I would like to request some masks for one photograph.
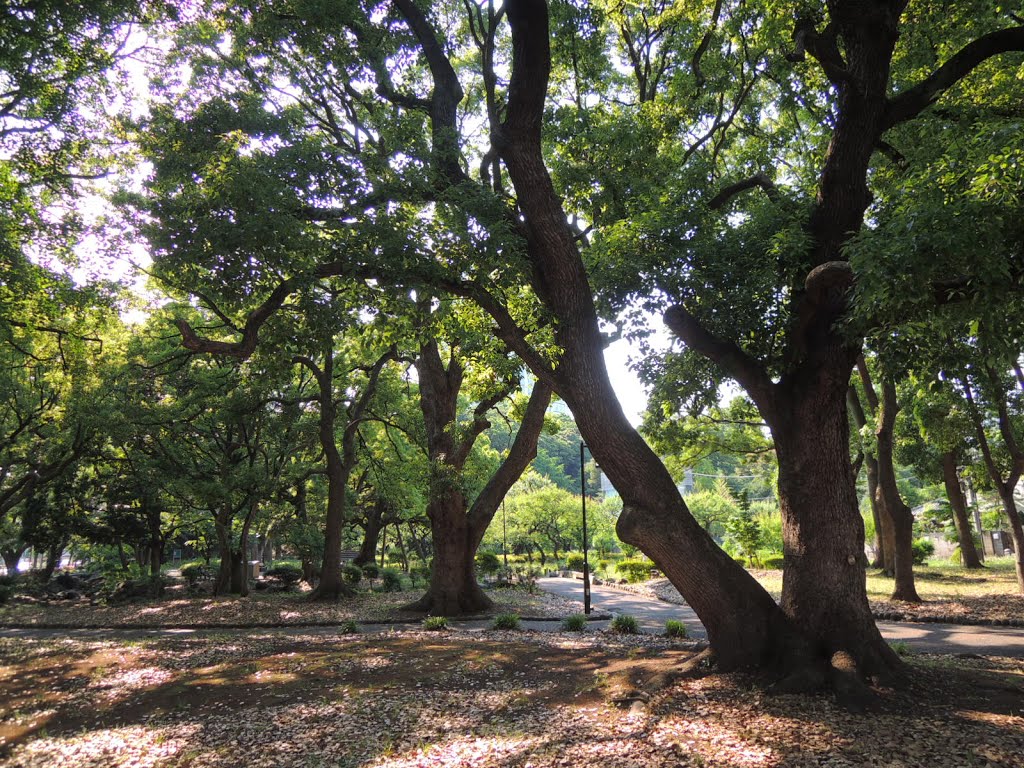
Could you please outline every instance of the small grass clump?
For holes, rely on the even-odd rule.
[[[448,629],[449,625],[448,619],[443,616],[428,616],[423,621],[422,625],[424,629],[432,631],[440,631]]]
[[[565,630],[575,632],[580,632],[584,630],[587,624],[587,615],[578,613],[569,616],[564,619],[562,625]]]
[[[686,638],[688,633],[685,625],[682,621],[673,619],[666,620],[665,629],[665,634],[667,637],[678,638]]]
[[[621,634],[637,634],[639,631],[639,625],[636,618],[627,614],[622,614],[614,617],[611,622],[610,629],[614,632]]]
[[[907,657],[912,655],[912,651],[908,644],[902,641],[890,642],[890,646],[897,655],[901,657]]]
[[[496,616],[491,627],[496,630],[517,630],[520,628],[521,618],[516,614],[510,613]]]
[[[357,622],[353,620],[346,620],[339,625],[339,630],[340,634],[359,634],[359,626]]]

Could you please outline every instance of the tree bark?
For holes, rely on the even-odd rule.
[[[1001,483],[998,487],[1000,497],[1004,511],[1010,521],[1011,533],[1013,539],[1015,567],[1019,591],[1024,593],[1024,526],[1015,502],[1013,493],[1015,484]]]
[[[505,495],[536,455],[537,444],[552,392],[548,383],[536,382],[519,428],[507,455],[470,507],[462,489],[461,475],[475,440],[489,425],[484,416],[498,398],[477,405],[472,425],[465,428],[459,440],[452,427],[457,423],[459,397],[464,371],[455,354],[450,355],[447,369],[442,362],[438,345],[433,339],[423,344],[416,364],[420,382],[420,403],[426,430],[428,454],[431,464],[430,495],[426,511],[430,520],[434,555],[430,583],[425,594],[406,608],[436,615],[452,616],[482,612],[493,605],[477,583],[475,571],[475,554],[486,530]]]
[[[20,545],[13,549],[5,548],[0,551],[0,555],[2,555],[7,575],[15,575],[19,573],[20,562],[23,555],[27,548],[25,545]]]
[[[886,514],[892,526],[894,544],[895,586],[891,599],[909,602],[921,602],[915,586],[913,570],[913,514],[902,498],[896,482],[893,449],[895,419],[899,409],[895,384],[892,379],[885,377],[882,382],[882,404],[876,436],[878,444],[879,484]]]
[[[480,587],[476,579],[474,559],[479,538],[468,522],[465,496],[456,488],[449,488],[446,492],[432,495],[427,507],[434,545],[434,555],[430,583],[425,594],[405,609],[441,616],[456,616],[480,613],[488,610],[494,605]]]
[[[375,562],[377,549],[385,513],[385,504],[379,500],[367,511],[363,537],[358,555],[353,561],[355,565],[360,566]]]
[[[967,502],[960,484],[957,468],[956,454],[953,450],[942,453],[942,466],[944,483],[952,511],[959,542],[963,566],[969,569],[976,569],[984,567],[974,542],[973,534],[968,514]]]
[[[228,523],[224,522],[223,512],[215,521],[215,531],[217,539],[220,562],[217,576],[214,583],[213,591],[214,597],[229,593],[232,583],[232,558],[231,535]],[[226,519],[230,520],[230,516]]]
[[[801,379],[799,385],[779,392],[773,405],[765,409],[772,414],[768,422],[775,442],[779,468],[779,494],[783,522],[784,568],[782,610],[825,657],[850,659],[860,674],[870,678],[889,679],[899,675],[902,665],[878,632],[866,597],[864,531],[850,465],[846,389],[852,362],[850,351],[836,347],[833,358],[820,360],[812,377]]]
[[[880,511],[880,501],[878,497],[878,469],[877,456],[868,451],[864,451],[864,462],[866,469],[867,488],[868,498],[874,524],[875,536],[875,555],[870,567],[886,570],[887,565],[886,554],[887,550]],[[855,389],[851,385],[848,390],[848,402],[854,423],[858,430],[863,429],[867,424],[867,416]],[[872,393],[868,393],[869,405],[872,401]],[[858,359],[858,366],[863,358]]]

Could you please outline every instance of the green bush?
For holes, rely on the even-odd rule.
[[[380,577],[382,581],[382,589],[386,592],[397,592],[403,590],[403,578],[401,572],[392,568],[385,568],[380,570]]]
[[[610,564],[609,560],[603,559],[598,561],[596,566],[596,570],[602,572],[607,572]]]
[[[492,626],[493,629],[500,630],[519,630],[521,621],[517,614],[502,614],[495,617]]]
[[[678,638],[687,638],[687,630],[685,625],[682,621],[673,619],[666,620],[665,629],[665,635],[669,637]]]
[[[376,564],[372,562],[368,562],[360,567],[364,576],[369,579],[374,579],[378,578],[380,570]]]
[[[411,568],[409,574],[413,585],[420,583],[424,584],[429,583],[431,576],[431,567],[424,565],[419,565]]]
[[[203,562],[190,562],[181,566],[180,571],[183,578],[189,586],[194,586],[200,581],[210,580],[213,576],[212,572]]]
[[[285,563],[281,563],[267,570],[264,574],[267,578],[271,578],[279,581],[286,586],[291,586],[298,583],[302,579],[303,575],[301,568],[297,566]]]
[[[352,564],[349,564],[342,567],[342,576],[346,582],[352,585],[357,585],[363,579],[364,571],[360,567]]]
[[[637,634],[639,631],[639,625],[636,618],[627,614],[622,614],[614,617],[611,622],[610,629],[614,632],[621,634]]]
[[[4,604],[8,602],[11,597],[12,597],[14,590],[13,586],[9,584],[0,584],[0,604]]]
[[[500,559],[495,553],[488,551],[479,551],[475,557],[475,563],[477,571],[484,575],[492,575],[498,571],[502,566]]]
[[[577,613],[578,614],[573,614],[565,618],[562,625],[565,630],[575,632],[583,631],[586,627],[588,619],[586,615]]]
[[[360,631],[357,622],[353,620],[346,620],[339,625],[339,634],[356,634]]]
[[[441,616],[428,616],[423,621],[422,625],[424,629],[432,631],[439,631],[447,629],[449,625],[447,617]]]
[[[639,583],[649,580],[651,570],[654,566],[651,562],[642,560],[623,560],[616,564],[616,570],[625,576],[630,583]]]
[[[784,565],[784,559],[782,555],[771,555],[763,558],[763,564],[766,569],[781,570]]]
[[[924,565],[927,559],[933,555],[935,550],[934,544],[930,541],[926,539],[917,539],[912,542],[913,560],[914,565]]]
[[[566,566],[568,570],[575,571],[582,571],[584,567],[585,561],[584,554],[577,552],[571,552],[566,555]]]

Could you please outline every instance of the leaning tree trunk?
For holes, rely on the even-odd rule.
[[[967,503],[959,481],[955,451],[945,451],[942,456],[942,466],[944,483],[952,511],[959,542],[963,567],[970,569],[976,569],[984,567],[974,542],[974,538],[968,514]]]
[[[891,378],[885,377],[882,382],[882,405],[876,436],[878,447],[879,485],[884,503],[884,514],[888,515],[892,527],[894,546],[895,585],[891,599],[909,602],[921,602],[915,586],[913,570],[913,516],[910,509],[903,500],[896,482],[893,448],[895,419],[899,409],[895,384]]]
[[[1013,493],[1015,484],[1000,483],[998,489],[1004,511],[1010,522],[1011,532],[1014,548],[1014,554],[1016,573],[1019,591],[1024,594],[1024,526],[1015,502]]]

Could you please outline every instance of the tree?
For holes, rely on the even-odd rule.
[[[479,612],[492,604],[477,584],[475,570],[475,554],[504,496],[534,458],[551,394],[550,386],[542,382],[535,384],[514,439],[499,466],[471,503],[463,474],[474,443],[491,425],[486,416],[496,404],[519,388],[520,367],[501,354],[501,345],[473,339],[467,326],[449,328],[443,358],[441,345],[436,338],[422,340],[415,364],[419,374],[420,396],[430,468],[427,515],[431,522],[434,555],[430,584],[425,595],[409,608],[438,615],[457,615]],[[459,423],[458,405],[467,378],[474,380],[478,402],[468,423]],[[434,319],[439,332],[446,318]]]
[[[712,8],[711,25],[678,23],[666,47],[644,12],[622,11],[629,30],[646,25],[633,84],[613,75],[603,17],[559,4],[554,23],[585,31],[552,48],[545,2],[511,2],[503,14],[469,6],[461,29],[479,75],[454,65],[436,22],[460,14],[447,3],[428,14],[416,3],[397,1],[391,11],[369,17],[346,5],[340,18],[302,12],[266,14],[258,5],[230,20],[234,51],[209,57],[229,62],[240,86],[203,118],[230,116],[234,131],[183,132],[185,141],[212,144],[215,156],[263,181],[257,197],[224,197],[253,185],[209,185],[195,198],[189,185],[177,198],[185,210],[212,197],[220,207],[219,226],[187,241],[231,246],[235,232],[256,211],[280,224],[255,256],[263,267],[254,279],[251,257],[227,259],[225,274],[246,279],[246,299],[258,293],[270,297],[237,324],[239,345],[252,345],[268,313],[280,309],[297,276],[366,276],[471,298],[491,315],[500,338],[567,402],[595,456],[624,497],[618,532],[650,554],[701,616],[723,666],[773,666],[806,681],[833,673],[826,660],[844,658],[865,676],[895,674],[901,665],[874,629],[862,581],[863,534],[850,465],[845,397],[861,332],[846,325],[854,273],[844,251],[861,228],[868,203],[867,170],[883,134],[907,124],[973,68],[1018,45],[1021,32],[994,19],[979,38],[942,64],[892,68],[903,6],[864,7],[853,0],[829,5],[829,22],[820,33],[811,18],[800,18],[793,60],[810,53],[823,66],[788,79],[763,77],[769,50],[778,50],[785,9]],[[692,519],[666,470],[618,409],[603,363],[599,311],[616,310],[612,296],[596,299],[587,264],[618,265],[624,295],[667,298],[666,321],[688,348],[745,388],[775,436],[788,572],[781,609]],[[600,166],[627,169],[639,181],[620,194],[608,184],[555,185],[547,167],[542,133],[550,75],[573,90],[572,60],[585,64],[574,73],[580,99],[564,101],[585,120],[595,82],[603,105],[637,93],[638,106],[614,126],[643,127],[645,140]],[[831,144],[820,170],[799,147],[779,153],[771,141],[733,141],[737,119],[759,136],[758,121],[767,113],[750,94],[780,88],[786,135],[809,136],[810,151]],[[491,145],[479,148],[460,133],[463,77],[474,82],[466,106],[484,119]],[[700,201],[695,218],[623,209],[662,199]],[[793,163],[795,183],[789,195],[761,171],[780,154]],[[640,223],[636,250],[605,234],[627,219]],[[511,70],[506,89],[495,51],[506,51],[505,21],[511,31]],[[731,103],[708,92],[713,63],[715,78],[726,86]],[[315,248],[288,248],[280,234],[317,241]],[[941,28],[955,46],[970,29],[962,24]],[[659,101],[688,104],[655,121]],[[444,251],[424,246],[443,237],[465,247]],[[278,76],[295,83],[296,99],[279,93]],[[797,120],[832,111],[805,133]],[[674,164],[697,168],[691,175],[660,173]],[[722,187],[718,180],[726,162],[729,176],[745,176]],[[202,74],[214,83],[221,70],[211,64]],[[259,67],[239,61],[257,50]],[[309,255],[309,263],[286,259],[297,251]],[[570,222],[594,221],[589,234]],[[578,41],[591,55],[573,59]],[[580,190],[600,187],[596,202]],[[650,300],[647,309],[663,310],[665,301]],[[765,198],[741,194],[759,187]],[[478,182],[465,170],[479,165]]]
[[[913,401],[913,424],[917,430],[917,439],[914,444],[914,454],[918,468],[930,470],[941,474],[952,513],[963,565],[968,569],[983,568],[981,554],[976,547],[966,499],[961,483],[959,468],[968,462],[967,455],[971,445],[973,426],[962,401],[951,392],[949,386],[936,379],[925,384],[918,381]]]

